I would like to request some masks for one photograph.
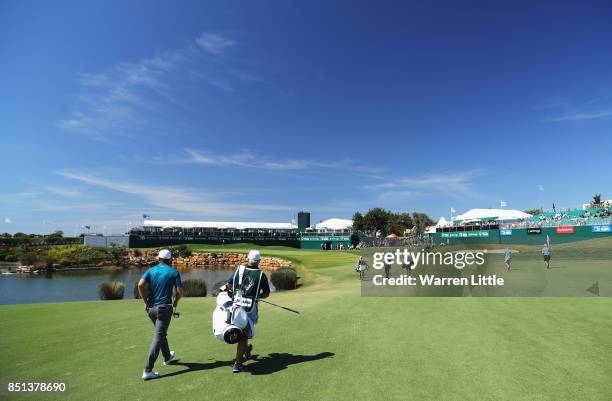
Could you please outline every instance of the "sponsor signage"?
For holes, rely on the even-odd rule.
[[[559,234],[574,234],[574,226],[557,226],[556,229],[556,233]]]
[[[444,232],[441,234],[441,238],[474,238],[489,237],[489,232],[487,231],[468,231],[464,232]]]
[[[528,228],[527,230],[527,234],[530,235],[542,234],[542,229],[540,228]]]
[[[289,240],[289,238],[281,237],[244,237],[236,236],[230,237],[208,236],[195,237],[187,236],[139,236],[140,240],[176,240],[199,241],[203,240],[206,241],[284,241]],[[290,238],[293,239],[299,239],[297,238]]]
[[[593,225],[592,228],[592,232],[595,233],[608,233],[612,232],[612,225],[608,224],[609,225]]]
[[[500,229],[500,236],[511,236],[513,230],[511,229]]]
[[[316,236],[310,237],[304,236],[300,238],[300,240],[305,241],[349,241],[351,237],[343,236],[336,236],[324,237]]]

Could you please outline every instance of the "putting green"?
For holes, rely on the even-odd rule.
[[[294,291],[274,293],[269,300],[301,311],[300,316],[261,303],[261,317],[254,343],[257,360],[248,362],[248,372],[232,375],[230,367],[235,348],[213,338],[210,322],[214,299],[184,299],[180,304],[181,318],[172,321],[168,339],[181,361],[173,366],[156,365],[163,378],[144,383],[140,377],[153,330],[138,300],[1,306],[0,347],[2,351],[1,380],[68,381],[69,391],[62,395],[38,394],[2,395],[2,399],[141,400],[311,400],[360,399],[445,400],[612,400],[612,298],[375,298],[361,297],[359,283],[353,269],[358,253],[263,247],[262,254],[284,257],[295,261],[303,286]],[[612,270],[612,238],[554,246],[553,261],[578,274],[583,269]],[[520,250],[512,264],[518,269],[543,269],[538,247],[512,247]],[[248,244],[229,247],[194,246],[198,249],[219,251],[246,250]],[[554,275],[562,269],[546,272]]]

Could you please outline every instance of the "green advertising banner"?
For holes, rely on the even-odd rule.
[[[304,236],[299,239],[302,241],[349,241],[350,237],[345,236],[315,237],[308,237]]]
[[[444,238],[460,238],[489,237],[489,232],[487,231],[466,231],[464,232],[445,232],[441,233],[441,237]]]

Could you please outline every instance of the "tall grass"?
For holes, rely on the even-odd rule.
[[[182,282],[182,286],[183,296],[188,297],[205,297],[207,293],[207,288],[205,280],[199,279],[189,279]]]
[[[100,300],[118,300],[123,299],[125,290],[125,286],[123,282],[119,281],[109,281],[107,282],[101,282],[99,286],[99,296]]]

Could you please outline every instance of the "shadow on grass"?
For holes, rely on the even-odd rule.
[[[315,355],[295,355],[287,353],[271,353],[267,356],[263,357],[259,357],[259,355],[253,355],[252,362],[245,365],[245,371],[254,375],[262,375],[271,374],[286,369],[291,365],[323,359],[332,357],[336,354],[329,352],[323,352]]]
[[[287,353],[272,353],[264,357],[259,357],[259,355],[253,355],[251,361],[245,364],[245,371],[254,375],[262,375],[271,374],[285,369],[291,365],[333,357],[336,354],[329,352],[323,352],[315,355],[295,355]],[[229,367],[233,365],[233,361],[216,361],[207,363],[187,362],[183,362],[179,360],[172,364],[174,366],[184,366],[186,369],[161,375],[160,379],[192,372],[202,371],[225,367]]]
[[[179,371],[168,373],[169,374],[160,375],[160,378],[164,378],[183,374],[193,372],[209,370],[224,367],[228,367],[233,365],[233,361],[216,361],[207,363],[187,362],[183,362],[179,360],[179,361],[172,363],[173,366],[183,366],[186,368]]]

